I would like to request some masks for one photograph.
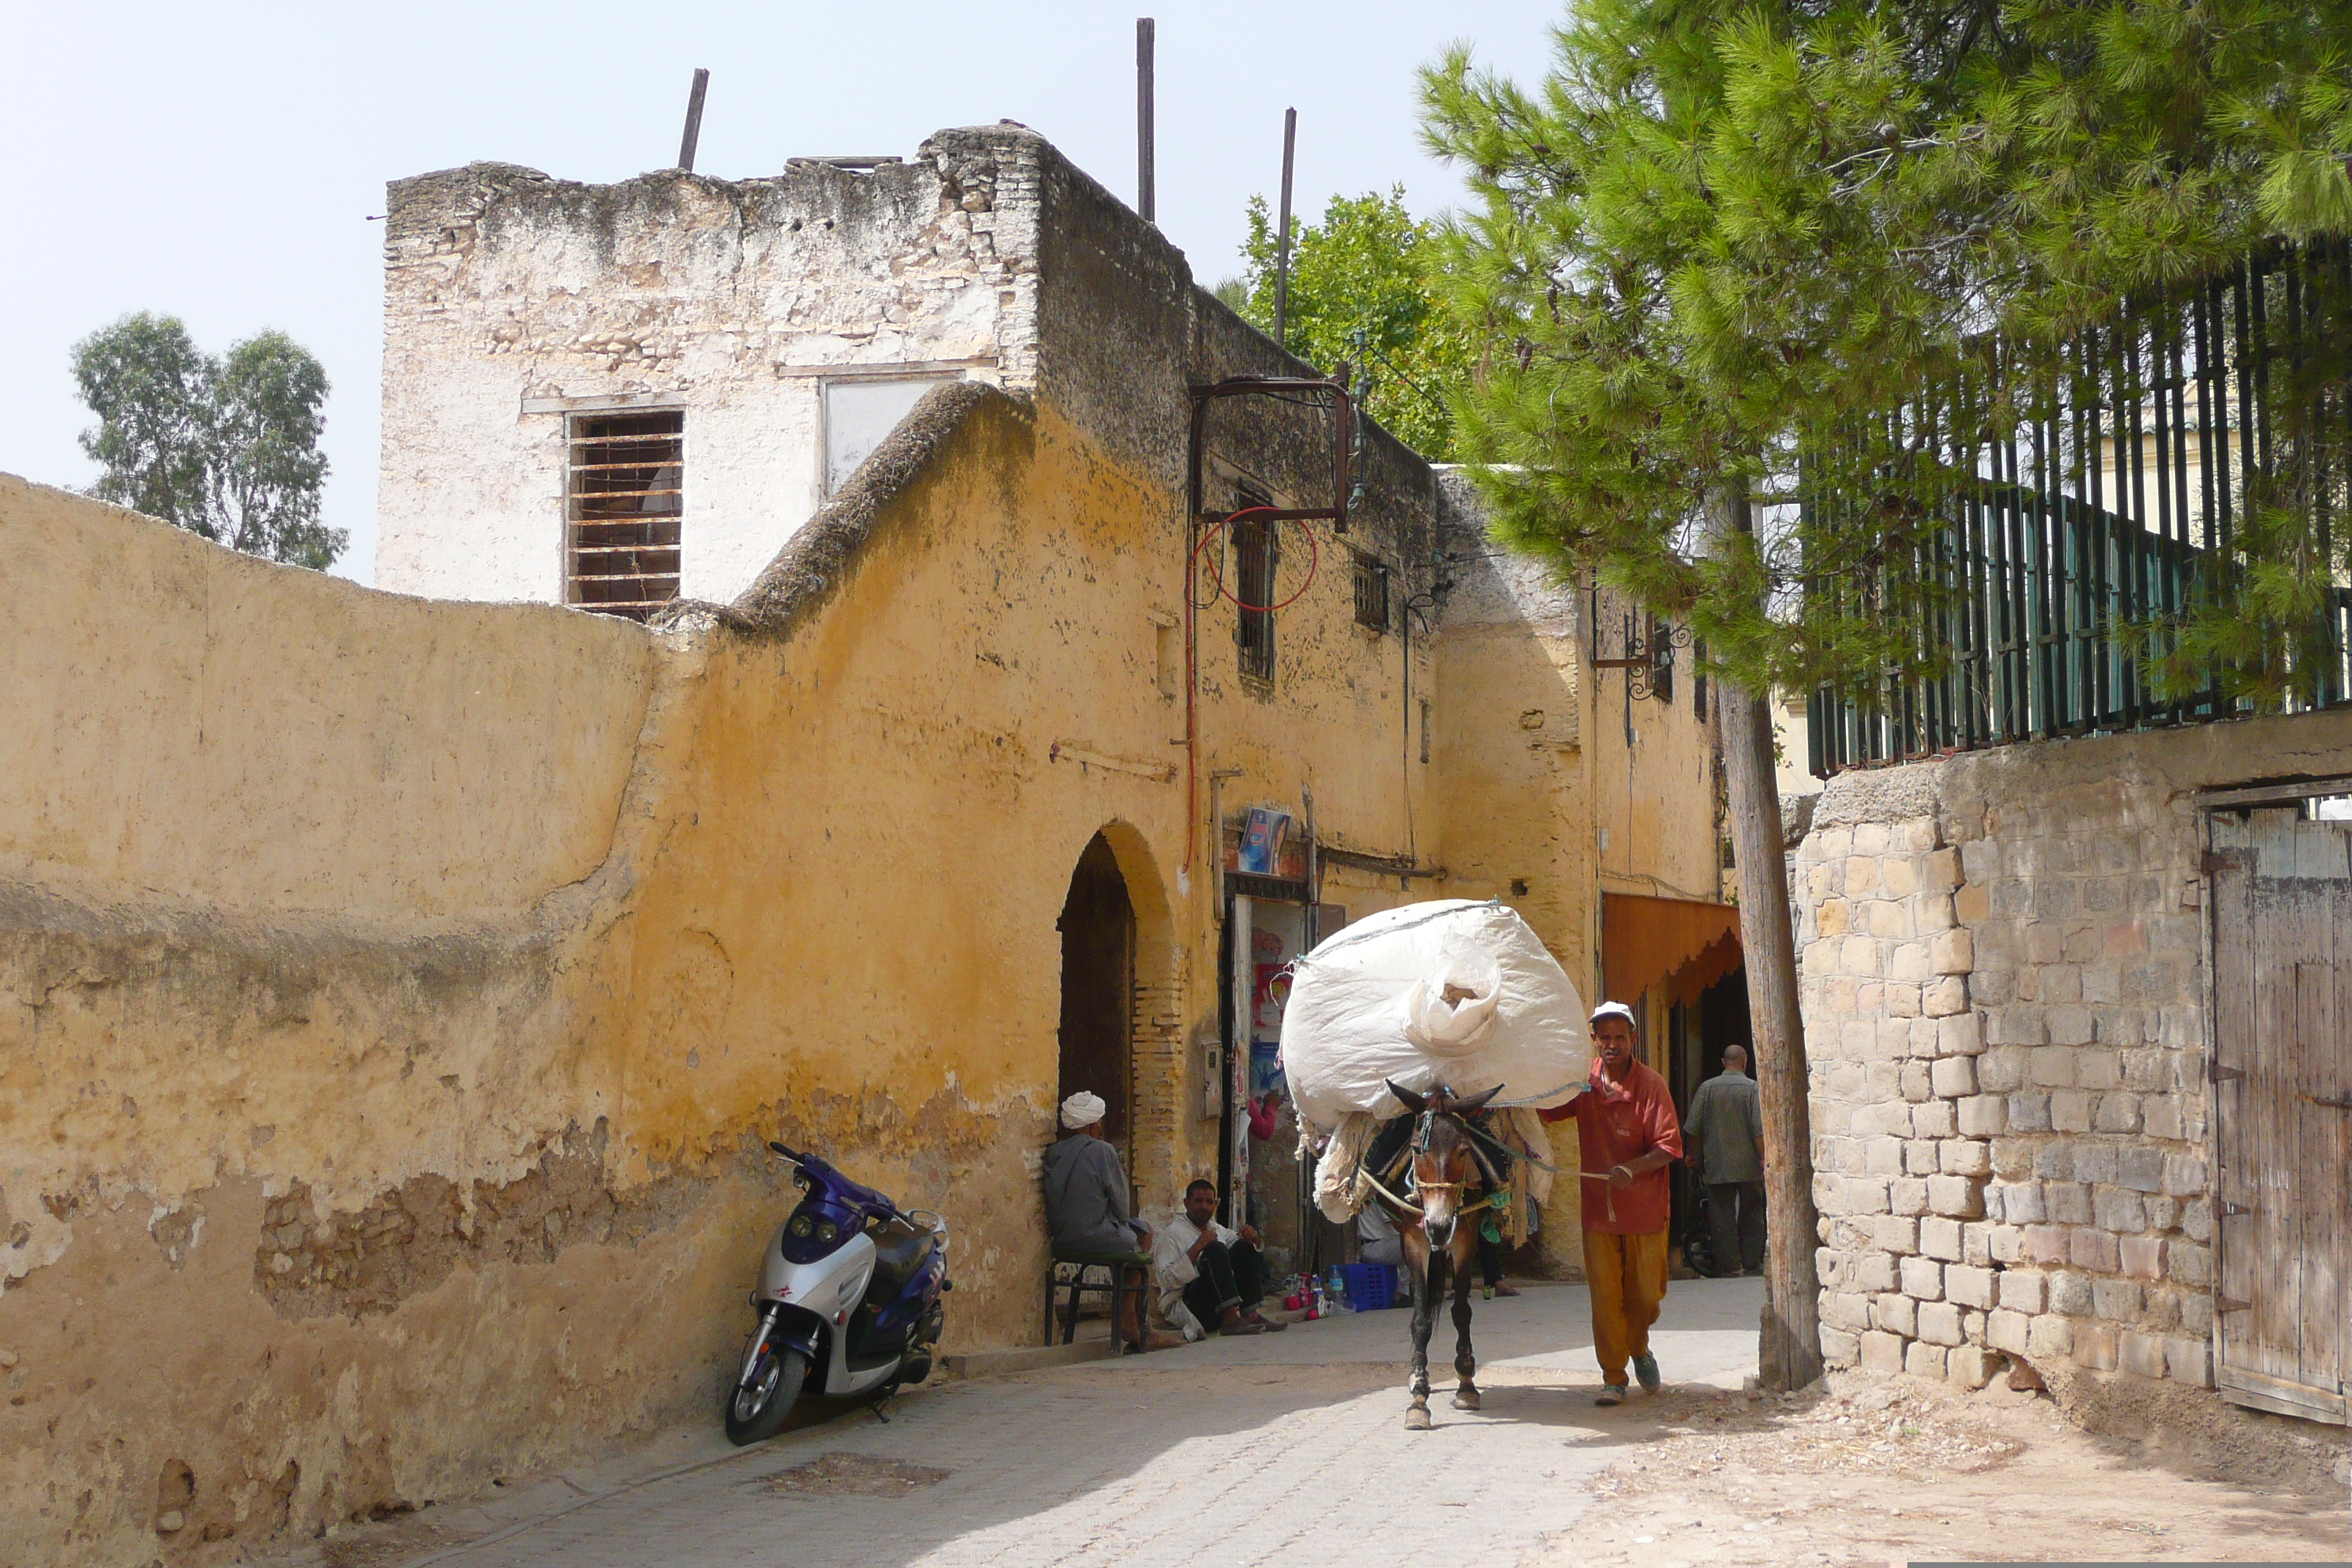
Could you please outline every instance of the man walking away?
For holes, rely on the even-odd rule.
[[[1722,1073],[1703,1082],[1694,1094],[1685,1130],[1696,1175],[1707,1186],[1708,1221],[1716,1278],[1760,1273],[1765,1252],[1765,1203],[1762,1175],[1760,1096],[1757,1083],[1745,1073],[1748,1055],[1741,1046],[1732,1044],[1722,1055]]]
[[[1566,1106],[1540,1112],[1546,1121],[1576,1121],[1580,1148],[1583,1244],[1596,1351],[1605,1384],[1596,1404],[1618,1405],[1628,1393],[1628,1362],[1646,1392],[1658,1390],[1662,1375],[1647,1342],[1666,1288],[1671,1192],[1668,1168],[1684,1152],[1669,1086],[1659,1074],[1633,1059],[1634,1021],[1630,1006],[1605,1001],[1591,1015],[1591,1035],[1596,1052],[1588,1086]]]
[[[1163,1227],[1152,1253],[1161,1313],[1191,1340],[1199,1339],[1213,1323],[1225,1335],[1246,1335],[1282,1331],[1287,1324],[1265,1319],[1259,1310],[1265,1278],[1259,1233],[1245,1222],[1237,1232],[1215,1222],[1216,1188],[1210,1181],[1195,1180],[1186,1190],[1183,1215]]]

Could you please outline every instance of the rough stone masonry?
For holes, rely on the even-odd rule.
[[[2287,720],[2019,747],[1842,776],[1830,784],[1793,865],[1822,1236],[1822,1347],[1830,1363],[1911,1372],[1980,1387],[2004,1353],[2042,1367],[2210,1386],[2213,1310],[2199,789],[2345,763],[2352,726]]]

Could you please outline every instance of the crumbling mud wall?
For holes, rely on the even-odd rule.
[[[51,607],[42,635],[0,645],[0,679],[23,700],[0,780],[0,1498],[13,1563],[225,1562],[367,1515],[458,1494],[658,1422],[712,1418],[758,1246],[792,1195],[762,1143],[776,1134],[821,1148],[890,1191],[946,1208],[959,1229],[952,1344],[1004,1344],[1034,1332],[1034,1151],[1046,1138],[1053,1012],[1023,1016],[1047,1043],[1045,1078],[961,1010],[893,1010],[858,973],[815,977],[795,961],[848,898],[891,909],[916,949],[961,915],[946,902],[905,916],[908,863],[839,886],[792,878],[804,800],[766,788],[758,759],[696,756],[746,739],[695,710],[714,698],[707,667],[740,630],[670,635],[545,607],[429,604],[257,562],[88,500],[0,479],[0,583]],[[706,859],[693,835],[730,816],[706,787],[764,802],[757,830]],[[1052,920],[1010,942],[975,929],[968,941],[1054,982]],[[832,744],[895,748],[887,727],[848,716]]]

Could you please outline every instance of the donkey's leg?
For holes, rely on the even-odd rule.
[[[1480,1394],[1475,1384],[1475,1360],[1472,1351],[1471,1328],[1473,1308],[1470,1295],[1475,1271],[1470,1256],[1454,1256],[1454,1291],[1452,1317],[1457,1331],[1457,1348],[1454,1366],[1460,1381],[1453,1403],[1456,1409],[1476,1410],[1481,1407]],[[1455,1249],[1475,1254],[1475,1236],[1474,1231],[1467,1247]]]
[[[1444,1254],[1424,1245],[1412,1321],[1412,1399],[1405,1423],[1410,1430],[1427,1430],[1433,1426],[1427,1403],[1431,1386],[1428,1370],[1428,1346],[1434,1327]]]

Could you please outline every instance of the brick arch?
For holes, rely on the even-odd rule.
[[[1147,1205],[1165,1205],[1167,1188],[1178,1172],[1188,1093],[1198,1092],[1191,1081],[1183,1021],[1187,1015],[1182,940],[1168,886],[1145,833],[1129,821],[1117,817],[1102,822],[1096,830],[1110,846],[1127,886],[1135,918],[1135,948],[1129,1045],[1129,1100],[1132,1123],[1130,1175]]]

